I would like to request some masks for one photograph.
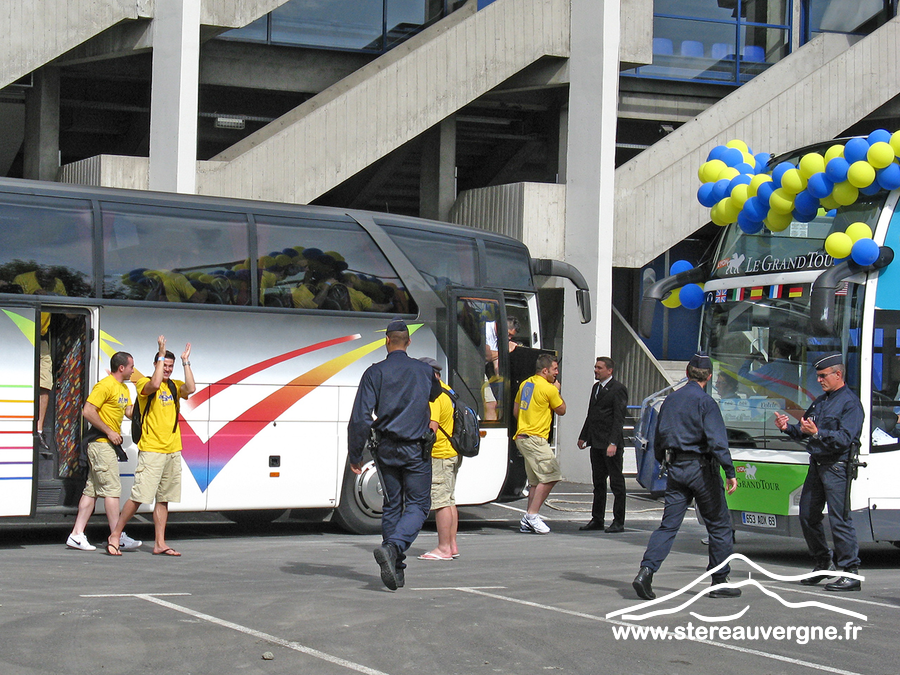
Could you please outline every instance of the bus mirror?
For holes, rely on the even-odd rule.
[[[669,291],[689,283],[702,283],[708,279],[708,273],[705,267],[701,265],[681,273],[664,278],[649,286],[645,290],[640,305],[638,326],[640,335],[645,338],[651,337],[654,313],[657,301],[661,301]]]
[[[581,316],[581,323],[585,324],[590,322],[592,318],[592,314],[590,300],[590,292],[586,289],[576,289],[576,300]]]

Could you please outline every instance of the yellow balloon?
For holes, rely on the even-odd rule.
[[[860,239],[867,238],[872,238],[872,232],[870,227],[866,223],[860,222],[854,222],[846,228],[845,232],[853,244]],[[846,257],[844,256],[836,256],[839,257]]]
[[[783,188],[777,188],[772,194],[769,200],[770,211],[783,214],[788,214],[793,210],[794,204],[794,195],[790,194]]]
[[[857,161],[850,165],[847,177],[847,181],[853,186],[857,188],[864,188],[870,186],[875,179],[875,170],[872,165],[865,161]]]
[[[832,159],[836,157],[843,157],[844,150],[844,146],[840,144],[829,147],[824,156],[826,164]]]
[[[719,173],[728,166],[723,161],[716,159],[703,163],[698,171],[698,178],[704,183],[716,181]]]
[[[726,143],[726,147],[739,149],[743,153],[748,153],[749,149],[746,143],[738,139],[733,139]]]
[[[725,197],[717,204],[719,218],[726,224],[734,223],[740,210],[740,207],[735,206],[731,201],[730,197]]]
[[[848,181],[844,181],[835,185],[832,194],[833,199],[838,205],[847,206],[856,202],[858,198],[859,194],[858,188],[853,185]]]
[[[830,210],[838,208],[840,205],[834,198],[832,194],[827,197],[820,199],[820,203],[825,209]]]
[[[765,226],[771,231],[776,232],[780,232],[784,230],[792,223],[793,219],[790,213],[784,214],[770,211],[764,222]]]
[[[721,227],[731,224],[721,216],[719,206],[721,202],[713,205],[710,210],[710,220],[715,224]]]
[[[679,296],[680,292],[680,288],[670,291],[666,297],[661,300],[661,302],[665,307],[670,308],[676,308],[682,305]]]
[[[889,143],[894,152],[896,156],[900,157],[900,131],[895,131],[892,135]]]
[[[753,155],[748,152],[743,152],[744,159],[744,163],[748,164],[751,167],[755,167],[756,163],[756,159]]]
[[[736,168],[726,166],[726,167],[719,172],[717,176],[716,180],[720,180],[724,179],[731,180],[741,174]]]
[[[739,212],[749,197],[749,185],[743,184],[738,184],[733,190],[729,199],[731,205],[735,207],[738,212]]]
[[[894,151],[891,145],[886,142],[877,142],[871,145],[867,153],[867,157],[868,163],[872,165],[875,169],[880,169],[888,166],[894,161]]]
[[[752,178],[748,188],[748,195],[751,197],[757,195],[758,189],[763,183],[772,181],[772,177],[767,174],[757,174]]]
[[[824,172],[825,168],[825,160],[823,156],[817,153],[808,153],[801,158],[799,165],[799,172],[807,180],[816,173]]]
[[[807,180],[798,169],[789,169],[782,175],[782,189],[789,194],[795,195],[805,189],[807,184]]]
[[[853,241],[846,233],[834,232],[827,237],[825,241],[825,249],[826,253],[837,259],[840,259],[849,256],[853,245]]]

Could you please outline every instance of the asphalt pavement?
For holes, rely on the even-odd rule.
[[[638,600],[631,586],[650,532],[657,526],[663,506],[630,481],[626,533],[581,532],[578,528],[589,519],[590,497],[587,485],[559,484],[543,510],[552,533],[536,536],[517,532],[525,501],[460,508],[460,558],[453,561],[419,561],[414,557],[436,545],[434,525],[429,523],[411,549],[405,587],[393,593],[382,586],[372,552],[380,537],[347,535],[328,523],[286,517],[261,530],[235,526],[212,514],[173,514],[169,540],[183,555],[180,559],[152,555],[152,542],[119,558],[67,549],[64,544],[72,519],[0,522],[0,675],[153,673],[228,675],[234,673],[415,675],[572,673],[577,674],[681,675],[833,673],[893,675],[900,670],[900,595],[897,582],[900,550],[886,544],[863,544],[863,589],[860,593],[836,594],[781,578],[810,571],[803,541],[739,532],[731,582],[744,583],[741,599],[707,599],[708,578],[692,585],[706,570],[705,530],[689,515],[671,553],[653,582],[659,602],[649,605]],[[152,526],[145,518],[127,529],[134,538],[152,539]],[[103,539],[106,519],[95,516],[87,532],[92,541]]]

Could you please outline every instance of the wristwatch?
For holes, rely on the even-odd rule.
[[[812,434],[811,438],[815,440],[819,440],[820,438],[818,431],[816,433]]]

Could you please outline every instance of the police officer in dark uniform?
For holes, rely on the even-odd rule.
[[[430,415],[429,401],[440,395],[440,386],[430,366],[406,354],[410,341],[408,328],[403,321],[394,320],[387,327],[385,344],[388,354],[384,360],[369,367],[362,376],[348,426],[348,447],[350,467],[357,475],[361,472],[364,450],[371,437],[377,445],[373,452],[384,494],[382,525],[383,542],[373,553],[381,569],[381,580],[392,591],[404,585],[405,552],[417,536],[430,510],[431,472],[431,448],[435,433],[429,429]]]
[[[660,410],[655,438],[656,458],[668,464],[668,475],[663,516],[659,527],[651,536],[638,573],[632,584],[639,597],[648,601],[656,597],[651,584],[654,573],[658,570],[670,551],[687,509],[693,498],[705,523],[709,536],[709,570],[724,562],[733,552],[732,529],[725,500],[725,492],[731,495],[737,487],[736,474],[728,448],[726,429],[718,405],[704,390],[711,377],[712,365],[708,356],[702,353],[693,355],[686,370],[688,383],[667,397]],[[740,597],[740,588],[720,587],[710,591],[709,597]],[[730,567],[726,564],[712,576],[712,586],[727,583]],[[724,468],[727,486],[724,490],[719,469]]]
[[[842,355],[834,352],[818,360],[814,365],[824,394],[815,399],[798,424],[790,424],[788,415],[776,413],[776,426],[793,439],[805,441],[810,455],[809,468],[800,498],[800,522],[809,552],[816,562],[812,572],[836,570],[835,562],[843,571],[857,574],[860,563],[858,541],[847,504],[849,474],[848,465],[853,459],[853,446],[859,442],[863,420],[863,409],[859,399],[845,383]],[[825,585],[826,591],[861,591],[861,581],[848,577],[842,577],[836,581]],[[828,546],[823,525],[823,510],[826,503],[834,545],[834,557]],[[801,584],[814,586],[829,575],[822,575],[802,580]]]

